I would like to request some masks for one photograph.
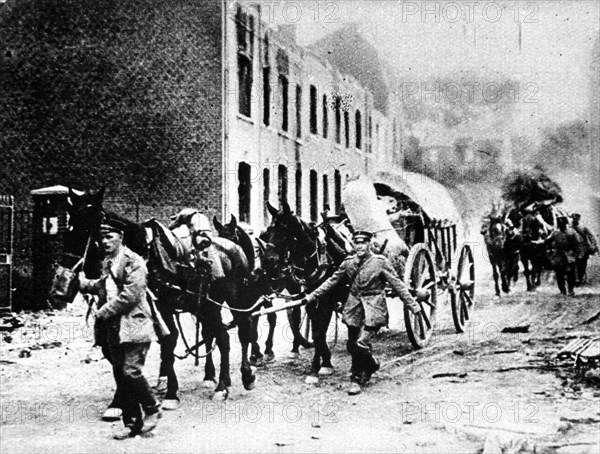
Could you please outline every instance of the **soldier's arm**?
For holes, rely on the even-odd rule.
[[[102,289],[103,281],[107,278],[104,276],[98,279],[87,279],[84,273],[81,272],[78,274],[79,286],[81,293],[99,294],[101,287]]]
[[[328,294],[339,285],[347,281],[347,270],[349,265],[349,261],[345,261],[332,275],[316,289],[306,296],[305,299],[307,303],[311,303],[318,300],[324,296]]]
[[[393,268],[389,260],[382,257],[381,264],[381,272],[384,279],[397,293],[404,304],[408,306],[413,313],[417,313],[421,310],[420,306],[412,296],[409,291],[407,286],[399,277]]]
[[[596,239],[593,233],[586,227],[585,226],[584,231],[584,232],[590,245],[591,250],[596,251],[594,252],[598,251],[598,247]]]
[[[119,293],[116,298],[112,299],[102,306],[96,314],[96,318],[105,319],[118,315],[128,314],[145,296],[146,284],[146,270],[144,265],[135,260],[125,265],[125,277],[122,289]]]

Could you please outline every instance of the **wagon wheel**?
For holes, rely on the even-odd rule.
[[[456,280],[455,286],[450,294],[451,300],[452,314],[456,331],[458,333],[464,332],[466,323],[470,318],[470,313],[474,305],[475,279],[475,269],[473,253],[469,245],[464,245],[461,250],[455,273],[454,275]]]
[[[406,265],[404,280],[408,287],[410,292],[420,305],[422,309],[421,313],[413,314],[406,305],[404,308],[404,319],[408,337],[414,348],[419,349],[423,347],[428,343],[434,328],[437,302],[437,286],[435,266],[430,252],[425,244],[420,243],[413,246],[408,257]]]

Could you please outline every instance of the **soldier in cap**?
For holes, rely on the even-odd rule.
[[[576,277],[575,263],[580,249],[580,243],[578,236],[574,230],[568,227],[568,220],[567,215],[563,212],[559,212],[557,216],[557,221],[558,229],[553,231],[543,242],[551,248],[551,252],[550,259],[554,268],[557,282],[561,294],[566,295],[568,289],[568,296],[574,296],[574,289]],[[567,288],[565,288],[565,276],[566,280]]]
[[[585,283],[587,279],[586,271],[587,267],[587,263],[590,255],[595,255],[598,251],[598,247],[595,236],[593,234],[588,228],[580,224],[581,216],[579,213],[572,213],[572,228],[576,231],[580,238],[581,246],[580,253],[576,262],[576,270],[577,274],[576,285],[581,285]]]
[[[99,295],[98,309],[96,313],[95,334],[96,345],[100,345],[112,366],[117,388],[115,399],[122,410],[123,420],[125,428],[114,435],[115,439],[124,439],[154,429],[160,416],[159,406],[142,371],[150,344],[156,337],[150,306],[146,299],[147,282],[147,269],[143,259],[123,244],[125,225],[118,220],[108,219],[101,226],[101,244],[105,255],[102,264],[102,275],[99,279],[88,280],[83,272],[79,273],[80,288],[84,292]],[[142,417],[140,406],[146,415]]]
[[[371,338],[380,328],[388,324],[388,314],[384,290],[386,281],[397,293],[414,314],[421,311],[421,307],[410,294],[405,284],[397,275],[390,262],[385,256],[373,253],[371,247],[372,233],[365,231],[354,231],[353,238],[356,254],[346,259],[331,277],[305,298],[308,304],[315,303],[338,286],[346,284],[350,287],[350,294],[343,308],[343,321],[348,327],[347,349],[352,358],[352,384],[348,394],[358,394],[361,390],[361,385],[366,385],[370,379],[371,375],[379,369],[379,363],[372,354]]]

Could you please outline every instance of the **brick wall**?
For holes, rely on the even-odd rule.
[[[127,202],[148,205],[198,206],[218,213],[221,208],[222,99],[221,90],[221,2],[217,0],[123,1],[97,0],[13,0],[3,9],[0,20],[0,154],[4,162],[0,167],[0,193],[14,194],[18,205],[30,205],[29,190],[56,184],[69,185],[83,189],[94,189],[106,184],[108,196]]]

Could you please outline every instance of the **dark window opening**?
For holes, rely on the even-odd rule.
[[[336,133],[336,143],[340,144],[341,142],[341,102],[339,97],[336,97],[335,102],[335,111]]]
[[[287,167],[283,165],[278,165],[278,185],[279,203],[281,207],[285,201],[287,204],[288,198],[288,180]]]
[[[335,170],[334,175],[334,201],[335,213],[340,215],[341,209],[341,174],[339,170]]]
[[[316,170],[311,170],[310,173],[310,217],[312,222],[317,222],[318,218],[318,178]]]
[[[288,80],[284,75],[279,77],[280,88],[282,107],[282,127],[281,125],[282,130],[287,132],[289,127],[288,116]]]
[[[322,178],[323,183],[323,211],[328,211],[330,210],[329,201],[329,192],[328,177],[325,173]]]
[[[302,134],[302,89],[300,85],[296,85],[296,135],[299,139]]]
[[[362,122],[361,113],[358,109],[356,112],[355,118],[356,138],[356,148],[361,150],[362,146]]]
[[[251,116],[251,100],[252,78],[252,62],[244,54],[238,54],[238,72],[239,94],[239,113],[249,117]]]
[[[348,111],[344,111],[344,118],[345,138],[345,147],[348,148],[350,147],[350,128],[349,113]]]
[[[269,219],[270,215],[267,208],[267,203],[270,199],[270,169],[266,168],[263,171],[263,215],[266,225]]]
[[[322,124],[323,137],[326,138],[328,137],[328,111],[327,96],[323,94],[323,119],[322,117],[323,126]]]
[[[317,126],[317,91],[316,87],[311,85],[310,88],[310,131],[313,135],[318,133]]]
[[[250,223],[251,192],[251,168],[249,164],[243,162],[239,164],[238,171],[238,178],[239,186],[238,184],[239,216],[239,220],[242,222]]]
[[[270,125],[270,113],[271,109],[270,102],[270,68],[266,67],[263,70],[263,122],[266,126]]]
[[[296,205],[296,213],[298,216],[302,216],[302,171],[301,166],[299,163],[296,170],[295,181],[295,191],[296,201],[295,199]]]

